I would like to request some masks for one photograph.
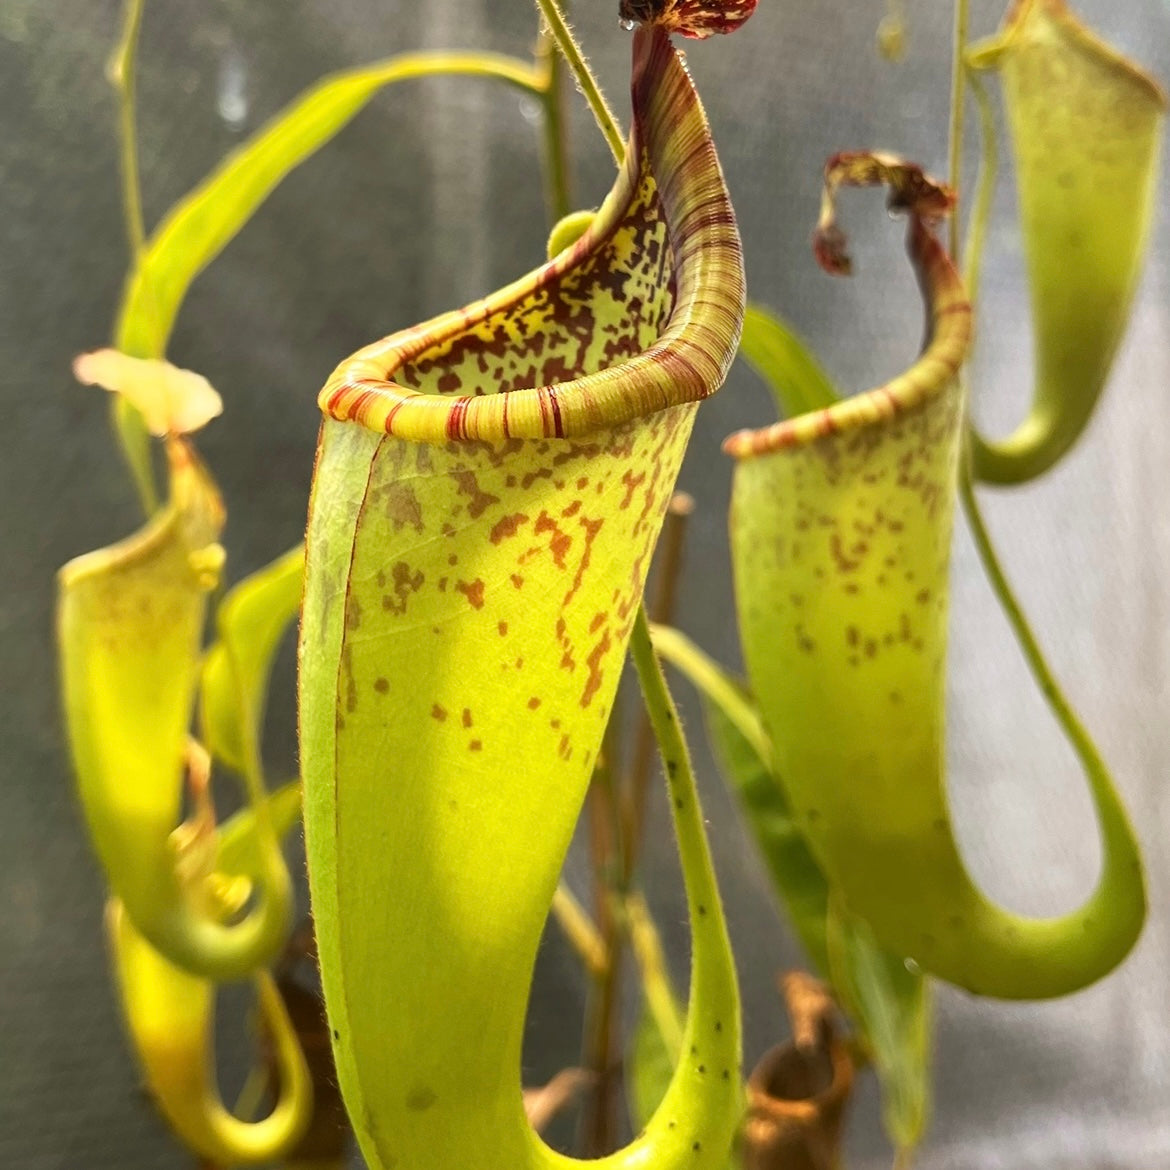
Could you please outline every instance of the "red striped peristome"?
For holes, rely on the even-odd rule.
[[[317,399],[326,415],[416,442],[576,437],[673,406],[706,398],[721,386],[734,356],[742,325],[745,297],[742,253],[736,223],[703,108],[676,51],[662,28],[642,27],[635,32],[632,86],[633,126],[623,168],[589,229],[574,245],[539,268],[484,299],[363,348],[338,366]],[[544,384],[478,386],[475,394],[426,393],[402,384],[420,366],[432,381],[446,354],[480,354],[480,370],[537,368],[528,330],[543,308],[577,297],[575,308],[589,309],[577,288],[609,275],[588,263],[637,216],[647,217],[647,197],[654,203],[654,222],[665,221],[666,253],[657,264],[656,276],[663,296],[673,298],[656,339],[633,353],[591,369],[569,369],[570,378],[548,378]],[[500,338],[515,333],[513,354],[502,353]],[[643,277],[651,266],[640,256]]]
[[[712,35],[731,33],[740,27],[756,10],[757,0],[621,0],[618,13],[623,21],[657,24],[670,32],[675,32],[692,39],[704,39]]]
[[[831,273],[848,273],[851,267],[834,214],[834,196],[839,185],[889,185],[891,210],[905,210],[909,217],[907,251],[919,281],[930,322],[930,342],[913,366],[891,381],[823,409],[802,414],[760,429],[739,431],[724,440],[723,451],[740,460],[798,446],[826,436],[880,422],[919,405],[941,393],[958,373],[967,355],[971,339],[971,308],[963,282],[946,250],[933,235],[930,227],[949,210],[953,200],[948,188],[929,179],[919,168],[888,154],[857,152],[834,156],[827,165],[824,202],[813,245],[819,262]]]

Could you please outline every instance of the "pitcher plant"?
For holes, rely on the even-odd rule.
[[[888,383],[845,399],[793,330],[762,306],[748,305],[738,226],[705,113],[673,35],[696,40],[740,27],[756,0],[618,0],[615,13],[632,38],[630,133],[621,132],[556,0],[535,0],[543,25],[532,61],[475,52],[407,53],[323,79],[230,154],[146,235],[138,179],[133,68],[144,0],[129,0],[111,75],[119,96],[129,271],[110,349],[78,358],[77,378],[115,392],[114,425],[147,518],[131,536],[73,560],[60,571],[57,625],[65,722],[81,806],[107,886],[107,940],[127,1035],[148,1093],[186,1148],[214,1165],[301,1164],[325,1113],[313,1103],[337,1083],[370,1170],[569,1170],[580,1163],[545,1144],[521,1094],[522,1045],[537,948],[551,908],[606,1010],[586,1013],[585,1069],[563,1069],[538,1113],[592,1091],[580,1146],[613,1170],[774,1170],[780,1157],[835,1169],[849,1093],[867,1061],[881,1080],[884,1122],[904,1167],[929,1118],[932,978],[1009,1000],[1066,995],[1107,974],[1128,954],[1142,928],[1147,896],[1135,834],[1102,759],[1056,685],[992,551],[972,483],[1023,484],[1058,464],[1087,428],[1126,328],[1153,217],[1165,97],[1153,81],[1083,25],[1060,0],[1013,0],[996,37],[968,46],[969,0],[956,0],[950,184],[887,152],[842,152],[828,163],[815,253],[830,273],[851,270],[834,204],[841,186],[886,186],[926,308],[926,342],[914,363]],[[440,73],[498,80],[538,107],[549,223],[548,262],[479,301],[368,345],[339,364],[324,386],[305,542],[220,594],[226,507],[193,436],[223,405],[207,381],[164,360],[186,291],[285,178],[391,83]],[[991,902],[966,871],[944,791],[945,684],[951,538],[957,499],[1028,663],[1083,767],[1101,833],[1102,874],[1082,907],[1053,919],[1025,918]],[[713,747],[812,970],[818,1024],[801,1060],[832,1068],[832,1085],[790,1102],[770,1057],[743,1086],[737,977],[689,755],[656,655],[679,667],[702,692]],[[730,529],[734,593],[747,676],[742,682],[642,607],[645,584],[699,404],[725,382],[743,332],[743,354],[778,395],[782,420],[725,441],[735,461]],[[1036,344],[1034,386],[1026,420],[1005,439],[986,439],[970,423],[964,373],[997,154],[981,72],[999,76],[1013,149]],[[638,875],[651,745],[659,743],[693,939],[685,1018]],[[268,1081],[266,1117],[222,1100],[216,1074],[215,1007],[221,984],[249,983],[266,1038],[252,1057]],[[280,842],[303,814],[313,919],[296,938],[318,960],[333,1062],[318,1012],[306,1044],[282,997],[295,898]],[[269,675],[282,639],[298,617],[300,776],[269,793],[261,753]],[[571,72],[613,151],[619,171],[600,209],[572,212],[562,74]],[[986,149],[963,279],[953,262],[966,88],[980,100]],[[588,794],[590,823],[612,821],[591,842],[596,921],[558,877]],[[618,687],[628,652],[644,694],[646,722],[622,765]],[[624,946],[637,964],[644,1006],[627,1055],[616,1054]],[[877,40],[891,60],[912,44],[902,4],[889,0]],[[626,1079],[634,1138],[617,1152],[609,1091]],[[221,770],[239,778],[245,807],[221,823],[212,797]],[[328,1170],[349,1132],[334,1128]]]
[[[1031,479],[1051,468],[1076,441],[1093,415],[1126,327],[1149,239],[1166,100],[1156,83],[1082,24],[1061,0],[1017,0],[997,37],[974,47],[967,57],[972,69],[996,71],[1002,81],[1005,109],[1014,149],[1021,232],[1029,275],[1035,339],[1034,397],[1026,419],[1004,440],[988,440],[972,432],[973,467],[977,478],[1006,485]]]
[[[869,924],[882,944],[927,971],[984,996],[1042,998],[1066,994],[1101,977],[1125,957],[1138,935],[1146,912],[1142,871],[1133,829],[1096,752],[1081,752],[1102,835],[1103,867],[1097,889],[1081,909],[1054,919],[1027,919],[994,905],[975,887],[962,861],[950,825],[944,774],[944,691],[950,545],[963,454],[964,412],[959,372],[970,342],[970,309],[960,277],[928,225],[946,207],[950,194],[913,168],[881,156],[846,155],[827,166],[825,207],[818,235],[822,264],[847,272],[832,197],[840,184],[890,184],[893,207],[909,212],[908,251],[926,301],[929,342],[920,357],[902,376],[854,398],[727,440],[726,448],[736,459],[731,524],[737,605],[749,678],[774,747],[776,769],[835,897]]]
[[[645,24],[633,37],[633,127],[618,180],[583,236],[543,267],[478,303],[372,345],[341,364],[321,392],[322,426],[310,508],[299,678],[306,837],[322,974],[340,1081],[369,1165],[547,1167],[565,1163],[529,1129],[520,1096],[521,1041],[535,952],[598,751],[638,609],[645,573],[699,402],[718,388],[733,357],[743,314],[744,280],[735,221],[703,112],[686,71],[662,27]],[[740,1111],[738,1002],[735,975],[693,785],[679,759],[670,759],[674,804],[695,944],[686,1057],[646,1133],[610,1160],[613,1165],[722,1166]]]

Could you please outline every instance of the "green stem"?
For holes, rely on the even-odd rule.
[[[621,785],[612,784],[605,794],[604,806],[610,817],[608,847],[598,853],[598,899],[612,906],[603,917],[608,966],[602,973],[595,997],[598,1011],[589,1014],[593,1028],[589,1048],[595,1087],[589,1131],[591,1145],[587,1152],[597,1156],[606,1152],[615,1085],[613,1049],[620,1013],[622,968],[627,938],[635,925],[628,898],[642,839],[647,790],[652,770],[655,736],[647,714],[643,709],[635,729],[632,763]],[[651,605],[655,621],[669,622],[673,616],[682,567],[686,522],[695,505],[686,493],[676,493],[670,501],[658,547],[654,595]],[[660,991],[646,982],[647,964],[640,961],[644,993],[649,1003],[661,998]],[[613,759],[617,758],[616,744],[611,750]]]
[[[582,961],[591,977],[598,979],[603,976],[609,965],[606,947],[600,932],[588,913],[565,883],[561,881],[555,890],[551,910],[562,932]]]
[[[962,270],[969,300],[972,305],[977,304],[983,254],[994,192],[998,176],[998,139],[993,108],[985,86],[975,73],[969,73],[968,80],[978,108],[981,143],[980,168],[975,200],[963,255]]]
[[[122,34],[109,63],[108,76],[119,98],[119,132],[123,211],[132,272],[140,267],[146,248],[137,141],[136,94],[136,57],[145,0],[127,0],[124,11]],[[115,396],[111,409],[112,424],[127,461],[145,515],[149,517],[158,509],[159,502],[150,455],[150,440],[140,413],[120,396]]]
[[[998,600],[1010,624],[1030,670],[1048,705],[1089,776],[1105,785],[1111,785],[1108,769],[1097,748],[1061,689],[1045,658],[1027,619],[1008,581],[992,543],[974,491],[969,458],[964,457],[959,481],[960,497],[980,559]]]
[[[573,73],[576,82],[592,111],[599,127],[605,137],[616,160],[620,163],[624,156],[625,147],[623,134],[566,21],[558,0],[535,0],[553,38]]]
[[[137,144],[136,107],[136,78],[135,61],[145,0],[126,0],[122,34],[109,63],[109,78],[119,96],[119,116],[124,217],[130,251],[136,264],[145,247],[145,231],[143,218]]]
[[[966,70],[965,65],[969,25],[969,0],[955,0],[954,41],[952,72],[948,178],[957,199],[960,188],[964,130]],[[957,207],[950,217],[949,232],[949,251],[952,256],[957,256],[959,248],[959,216]]]
[[[542,30],[537,51],[537,68],[543,80],[542,150],[547,205],[550,213],[550,228],[571,211],[571,192],[570,169],[567,145],[567,128],[563,98],[563,60],[547,30]]]
[[[654,746],[653,730],[644,709],[637,723],[633,748],[633,757],[627,783],[622,794],[622,851],[621,894],[627,893],[634,878],[642,841],[647,795],[652,769]],[[677,492],[671,498],[660,539],[654,596],[648,612],[655,624],[668,624],[673,621],[684,556],[687,521],[694,509],[694,499],[685,493]]]
[[[688,881],[688,900],[692,902],[701,887],[718,904],[719,895],[693,767],[676,706],[671,695],[651,637],[651,630],[644,606],[639,606],[631,636],[630,652],[642,691],[645,707],[657,740],[672,797],[672,811],[681,853],[695,857],[695,870]],[[729,985],[717,991],[696,985],[697,966],[693,964],[687,1027],[691,1026],[694,1006],[701,996],[709,994],[714,998],[726,992],[738,1011],[738,995],[730,953],[730,944],[721,910],[717,910],[721,946],[727,948]],[[641,959],[653,958],[653,947],[647,949],[649,916],[639,920],[636,901],[630,927],[636,931],[634,942]],[[664,967],[659,965],[660,980],[652,968],[646,994],[653,1009],[663,988],[671,991]],[[713,908],[698,906],[700,916]],[[698,952],[699,942],[693,938],[692,947]]]
[[[651,631],[655,648],[658,654],[682,673],[706,697],[721,710],[760,758],[771,766],[773,754],[772,744],[763,725],[759,712],[745,692],[733,681],[722,667],[679,630],[666,625],[653,625]]]
[[[621,870],[621,843],[616,780],[621,741],[620,702],[616,700],[605,731],[600,757],[592,777],[588,799],[591,863],[597,919],[607,960],[605,968],[593,982],[585,1009],[582,1063],[593,1076],[593,1090],[581,1116],[580,1137],[585,1157],[597,1158],[608,1152],[612,1145],[616,1101],[612,1051],[620,1001],[617,974],[620,967],[623,939],[623,923],[619,914],[619,877]]]

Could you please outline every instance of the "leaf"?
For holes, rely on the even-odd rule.
[[[170,210],[151,237],[126,282],[115,331],[115,348],[135,358],[163,358],[177,314],[192,282],[234,238],[282,179],[330,140],[387,84],[438,73],[461,73],[496,77],[529,92],[540,89],[535,72],[526,64],[490,54],[417,54],[401,55],[367,67],[335,74],[310,88],[214,169],[208,177]],[[114,407],[116,428],[136,480],[148,501],[154,494],[148,440],[142,419],[129,403],[119,400]]]
[[[268,683],[274,655],[287,628],[299,611],[302,590],[304,551],[300,545],[234,586],[221,601],[216,615],[217,641],[206,654],[201,673],[201,722],[204,742],[212,754],[242,774],[248,766],[247,757],[263,726]],[[240,676],[237,682],[233,658]]]
[[[529,90],[536,85],[534,72],[524,64],[488,54],[410,54],[335,75],[315,84],[224,160],[204,181],[173,207],[152,235],[141,260],[128,280],[116,331],[116,348],[135,357],[162,357],[178,311],[192,281],[236,235],[284,177],[334,137],[387,84],[439,73],[472,73],[495,76]]]
[[[920,1142],[929,1119],[931,1091],[931,1046],[933,997],[930,982],[900,959],[881,948],[866,923],[834,903],[828,917],[828,949],[834,989],[850,1016],[862,1026],[862,1035],[881,1083],[883,1124],[898,1150],[909,1151]]]
[[[785,322],[762,306],[749,302],[746,311],[740,353],[766,383],[774,395],[781,417],[790,417],[830,406],[840,399],[840,395],[814,354],[796,332]]]
[[[310,511],[300,655],[300,717],[307,850],[322,977],[333,1028],[339,1079],[370,1167],[441,1164],[491,1170],[562,1165],[533,1136],[517,1110],[519,1050],[536,948],[594,765],[637,614],[646,571],[699,401],[717,390],[732,360],[742,318],[743,276],[738,234],[701,105],[666,35],[641,29],[633,36],[633,139],[614,187],[585,234],[547,264],[473,305],[372,344],[340,364],[318,399],[324,415]],[[642,1144],[612,1156],[612,1163],[709,1170],[721,1164],[737,1121],[738,1013],[734,971],[692,784],[676,767],[675,813],[694,934],[692,1044]]]

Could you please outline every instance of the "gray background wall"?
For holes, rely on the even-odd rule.
[[[101,884],[83,835],[60,740],[51,639],[52,573],[68,557],[121,536],[135,523],[134,503],[107,434],[104,397],[71,384],[71,356],[106,342],[126,260],[118,202],[113,103],[101,71],[119,22],[113,0],[0,0],[0,571],[0,1166],[37,1170],[186,1166],[139,1097],[107,984],[100,932]],[[954,1169],[1160,1167],[1170,1164],[1170,930],[1170,788],[1170,593],[1170,249],[1163,196],[1153,254],[1113,387],[1085,443],[1040,485],[986,500],[998,542],[1054,664],[1115,768],[1147,847],[1153,910],[1143,941],[1123,970],[1084,994],[1044,1006],[985,1003],[940,989],[936,1118],[920,1164]],[[512,92],[473,81],[427,82],[389,92],[279,190],[222,259],[195,286],[174,335],[172,358],[206,374],[225,396],[227,413],[201,440],[233,511],[226,540],[233,577],[262,564],[299,538],[316,428],[315,391],[337,359],[370,339],[477,296],[540,260],[545,231],[531,114]],[[843,385],[860,388],[899,369],[918,343],[918,310],[897,237],[870,195],[847,200],[860,276],[836,283],[817,272],[807,251],[823,157],[839,148],[876,145],[944,169],[950,5],[909,0],[910,58],[893,68],[872,50],[879,2],[763,3],[743,35],[691,48],[690,61],[713,122],[745,237],[753,297],[783,310],[808,335]],[[140,92],[143,177],[150,222],[237,142],[320,74],[410,47],[480,46],[526,54],[536,25],[526,0],[285,0],[281,3],[150,1],[145,21]],[[960,532],[956,546],[951,683],[951,790],[960,837],[976,876],[994,896],[1025,912],[1071,907],[1092,885],[1097,856],[1086,796]],[[717,446],[725,433],[768,417],[767,394],[742,367],[701,414],[682,484],[699,498],[679,624],[726,661],[737,661],[724,532],[729,469]],[[783,1030],[771,973],[799,959],[778,922],[766,884],[701,751],[712,830],[741,964],[749,1063]],[[979,420],[1001,432],[1023,411],[1031,342],[1009,181],[1000,186],[974,369]],[[542,951],[531,1021],[530,1078],[538,1081],[576,1056],[582,978],[552,933]],[[1170,11],[1158,0],[1081,4],[1110,38],[1170,80]],[[618,109],[624,112],[627,45],[609,0],[576,0],[576,23]],[[687,949],[669,832],[659,819],[649,848],[650,892],[681,972]],[[579,204],[596,203],[613,173],[604,147],[583,114],[573,124]],[[291,657],[286,646],[268,735],[275,774],[293,773]],[[857,1168],[887,1165],[873,1090],[862,1092],[850,1139]],[[975,30],[993,29],[999,5],[977,0]],[[225,1034],[225,1081],[239,1050]],[[569,877],[583,887],[581,857],[573,854]]]

